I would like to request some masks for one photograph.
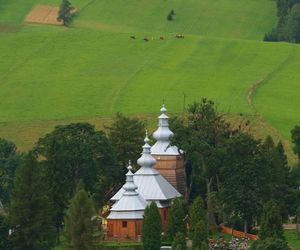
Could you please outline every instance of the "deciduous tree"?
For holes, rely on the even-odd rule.
[[[199,180],[205,183],[207,200],[206,198],[209,222],[214,224],[215,222],[212,195],[214,184],[219,190],[219,171],[223,164],[224,154],[227,141],[233,132],[230,127],[225,121],[221,115],[217,113],[213,102],[203,98],[201,102],[196,102],[189,106],[186,114],[182,117],[176,117],[171,120],[170,123],[175,135],[172,142],[184,151],[186,160],[191,166],[190,176],[188,176],[189,181],[188,194],[189,195],[195,184],[199,186]]]
[[[55,221],[58,232],[62,224],[66,209],[69,201],[73,195],[80,180],[82,180],[87,191],[91,193],[95,202],[100,206],[103,201],[110,196],[106,194],[113,189],[114,183],[118,183],[119,177],[119,170],[114,151],[106,136],[103,132],[95,130],[94,126],[87,123],[77,123],[61,126],[57,126],[54,131],[39,140],[35,148],[35,152],[42,161],[50,186],[51,198],[54,205]]]
[[[239,215],[245,223],[244,224],[244,231],[247,232],[247,230],[252,223],[254,217],[260,216],[262,209],[262,205],[269,197],[271,190],[271,185],[269,180],[270,172],[270,165],[265,148],[262,143],[251,136],[243,133],[239,133],[231,138],[227,146],[225,160],[222,169],[222,185],[221,198],[228,213]]]
[[[114,119],[113,123],[108,129],[108,137],[115,151],[119,164],[121,168],[121,178],[124,177],[127,170],[126,167],[129,161],[136,162],[140,155],[140,147],[143,143],[145,132],[145,126],[144,122],[137,118],[127,117],[118,112]],[[124,182],[121,179],[120,182]]]
[[[70,2],[67,0],[62,0],[62,2],[59,9],[57,20],[63,22],[64,26],[69,26],[73,18],[73,14],[74,7],[72,7]]]

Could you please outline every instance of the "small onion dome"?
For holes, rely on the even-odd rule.
[[[168,123],[169,118],[166,114],[167,110],[165,106],[164,104],[161,109],[160,108],[161,114],[158,118],[158,129],[153,133],[153,137],[156,139],[156,143],[152,146],[151,151],[152,155],[179,155],[178,148],[175,146],[171,146],[170,144],[170,140],[173,135],[174,137],[174,133],[169,129],[169,121]]]
[[[136,191],[138,187],[134,184],[134,180],[133,179],[134,175],[131,170],[132,170],[131,161],[129,161],[128,170],[128,171],[126,175],[126,182],[123,186],[124,191],[125,189],[124,195],[138,195]]]
[[[134,184],[134,175],[131,170],[132,170],[131,162],[129,161],[128,171],[126,175],[126,182],[123,186],[122,189],[123,191],[119,200],[114,204],[110,210],[110,215],[106,218],[111,219],[143,219],[143,217],[144,211],[148,204],[146,200],[137,192],[135,191],[139,188]]]
[[[149,144],[149,140],[147,130],[146,132],[146,136],[144,140],[145,143],[143,147],[142,155],[137,161],[138,165],[142,167],[143,168],[153,168],[156,162],[154,158],[152,157],[151,152],[151,146]]]

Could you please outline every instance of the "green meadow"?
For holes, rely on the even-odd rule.
[[[300,123],[300,93],[297,89],[300,81],[300,46],[295,44],[262,42],[263,35],[276,24],[276,7],[274,1],[268,0],[92,0],[75,0],[71,1],[77,10],[76,18],[70,28],[56,26],[25,23],[24,18],[35,4],[59,5],[60,0],[0,0],[0,28],[13,25],[19,29],[11,32],[0,32],[0,136],[15,141],[21,150],[27,150],[38,137],[48,132],[57,124],[79,121],[89,121],[101,128],[117,111],[130,115],[137,115],[151,120],[149,126],[154,123],[155,117],[164,98],[170,112],[175,113],[182,112],[185,105],[203,97],[213,99],[221,112],[235,116],[242,114],[246,117],[263,121],[261,126],[256,126],[256,131],[263,136],[270,131],[284,140],[290,140],[290,131],[293,126]],[[168,12],[172,9],[176,12],[172,22],[166,20]],[[184,39],[173,38],[177,33],[186,35]],[[136,40],[130,39],[131,34],[135,36]],[[146,36],[150,42],[143,42]],[[249,95],[251,88],[253,93]]]

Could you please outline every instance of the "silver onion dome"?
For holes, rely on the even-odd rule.
[[[149,140],[147,131],[146,130],[146,135],[144,141],[145,143],[143,147],[142,147],[143,149],[141,157],[137,160],[138,165],[142,167],[146,167],[151,168],[155,165],[156,162],[154,158],[152,157],[151,152],[151,146],[149,144]]]

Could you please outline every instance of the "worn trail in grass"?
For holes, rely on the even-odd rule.
[[[207,0],[176,0],[172,1],[158,0],[149,1],[117,0],[101,0],[97,1],[73,0],[73,5],[78,9],[78,14],[71,28],[26,24],[22,21],[30,9],[36,4],[58,5],[61,0],[29,0],[22,4],[15,0],[0,0],[0,26],[12,23],[22,26],[21,31],[12,33],[0,32],[0,136],[7,137],[30,146],[36,137],[25,133],[17,133],[12,128],[22,131],[22,124],[30,124],[38,131],[45,131],[37,127],[50,123],[49,127],[60,121],[87,120],[113,116],[117,112],[123,112],[130,115],[155,114],[164,98],[171,112],[181,112],[184,104],[205,97],[215,100],[220,111],[233,114],[244,113],[248,115],[258,112],[284,136],[289,139],[289,131],[295,123],[300,123],[299,115],[300,93],[296,91],[300,76],[296,71],[299,67],[300,51],[299,46],[282,43],[265,43],[260,41],[264,33],[272,27],[276,20],[275,3],[268,0],[219,0],[214,2]],[[256,81],[264,82],[253,94],[253,109],[247,104],[247,92]],[[168,22],[165,17],[172,8],[176,13],[174,21]],[[174,33],[185,33],[185,39],[174,39]],[[136,40],[129,39],[132,34],[136,36]],[[147,37],[151,40],[147,43],[142,40]],[[166,40],[158,40],[161,35]],[[279,99],[282,95],[286,100]]]

